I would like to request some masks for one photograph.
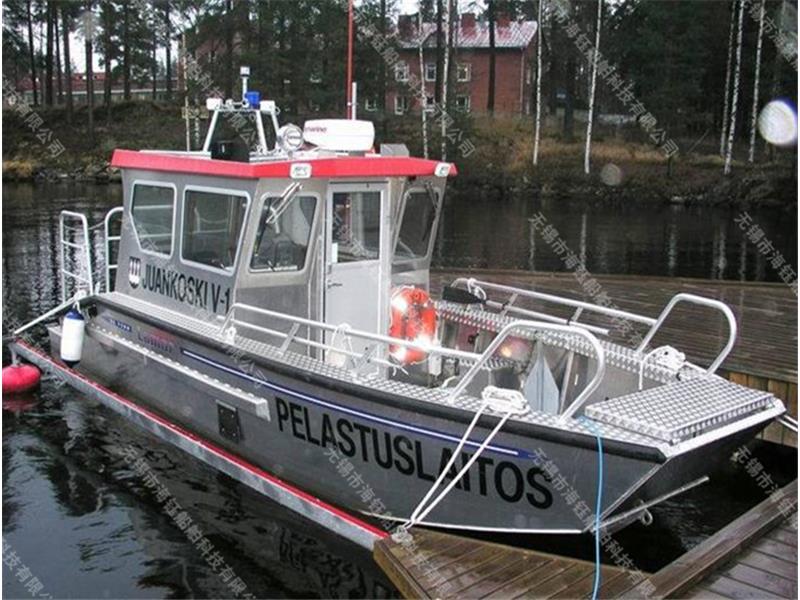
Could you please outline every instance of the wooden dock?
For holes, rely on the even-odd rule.
[[[736,317],[739,328],[738,341],[719,372],[737,383],[758,389],[768,390],[785,403],[790,414],[797,419],[797,359],[798,299],[788,286],[778,283],[752,283],[680,278],[593,275],[617,308],[655,317],[675,294],[685,292],[718,299],[729,305]],[[722,319],[715,316],[705,308],[693,305],[678,306],[656,336],[655,343],[674,345],[698,365],[709,365],[724,345],[726,330]],[[431,272],[431,289],[436,292],[457,277],[471,277],[575,298],[592,302],[572,273],[529,273],[518,271],[483,270],[465,271],[448,270]],[[797,435],[774,422],[761,436],[768,440],[797,447]],[[612,330],[611,339],[625,343],[624,337]],[[553,304],[547,304],[548,311],[568,318],[569,312],[553,312]],[[590,318],[582,318],[586,323],[598,322]],[[542,304],[527,304],[541,309]]]
[[[782,497],[794,500],[791,512],[772,498],[767,499],[653,575],[606,565],[602,569],[601,598],[797,598],[797,480],[781,490]],[[594,564],[585,561],[419,529],[413,531],[413,542],[402,544],[389,538],[379,541],[373,551],[374,558],[405,598],[537,598],[570,599],[591,597],[595,570]]]

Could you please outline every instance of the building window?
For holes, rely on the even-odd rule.
[[[457,82],[467,82],[471,81],[471,65],[468,63],[458,63],[457,68]]]
[[[435,112],[436,103],[434,95],[427,95],[425,99],[425,104],[424,108],[426,112]]]
[[[532,81],[532,76],[533,66],[528,64],[525,70],[526,75],[525,76],[525,84],[530,85]]]
[[[172,254],[172,247],[174,220],[174,204],[175,190],[171,187],[134,184],[131,215],[140,248],[146,252],[151,252],[168,256]]]
[[[279,197],[270,197],[265,200],[251,262],[251,268],[255,270],[282,271],[299,271],[304,268],[311,235],[316,207],[316,198],[312,196],[300,196],[284,200]]]
[[[396,96],[394,101],[395,107],[395,114],[402,115],[408,111],[408,98],[404,96]]]
[[[436,63],[425,63],[425,81],[432,82],[436,80]]]
[[[367,98],[369,99],[365,99],[365,111],[369,112],[373,112],[377,111],[378,107],[377,106],[377,101],[373,98]]]
[[[400,61],[394,66],[395,72],[395,80],[402,82],[407,82],[409,78],[409,67],[407,63]]]
[[[232,269],[235,263],[248,201],[246,197],[227,193],[216,193],[187,189],[184,200],[182,250],[182,259],[224,270]]]
[[[456,108],[463,112],[470,112],[470,97],[467,95],[456,96]]]

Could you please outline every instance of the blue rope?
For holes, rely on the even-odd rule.
[[[600,520],[602,501],[603,475],[604,467],[602,438],[594,423],[590,421],[585,417],[580,417],[580,419],[595,436],[597,441],[598,457],[598,469],[595,520],[595,573],[592,600],[598,600],[601,581],[601,558],[600,535]]]

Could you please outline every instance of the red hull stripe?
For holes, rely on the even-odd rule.
[[[162,171],[249,179],[270,178],[289,178],[292,164],[310,164],[312,178],[379,177],[401,177],[434,176],[438,161],[409,157],[352,156],[291,161],[279,161],[264,163],[249,163],[180,156],[166,154],[125,150],[115,150],[111,162],[113,167],[154,171]],[[457,174],[456,166],[451,163],[449,173],[452,177]]]
[[[79,372],[67,368],[56,362],[49,356],[21,340],[15,342],[37,355],[42,359],[61,371],[80,380],[104,394],[127,406],[135,411],[199,445],[211,452],[266,481],[303,500],[323,510],[380,538],[388,537],[388,533],[365,522],[276,477],[205,439],[189,431],[151,411],[129,400],[107,388],[89,379]]]

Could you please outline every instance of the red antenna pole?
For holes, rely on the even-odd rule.
[[[348,0],[348,47],[347,52],[346,101],[347,112],[346,117],[351,119],[352,115],[352,78],[353,44],[353,0]]]

